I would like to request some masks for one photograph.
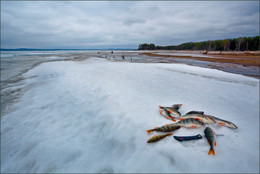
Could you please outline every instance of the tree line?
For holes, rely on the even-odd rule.
[[[230,39],[218,40],[211,41],[193,42],[189,42],[178,45],[164,46],[156,46],[152,43],[148,44],[149,43],[140,44],[138,48],[138,50],[203,50],[216,51],[214,50],[221,51],[246,51],[250,50],[251,51],[255,51],[260,50],[259,41],[259,36],[254,36],[256,37],[242,37]]]

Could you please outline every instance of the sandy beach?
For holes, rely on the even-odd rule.
[[[258,51],[244,52],[218,51],[210,51],[206,53],[208,54],[204,54],[205,51],[173,51],[171,52],[165,51],[166,54],[161,54],[161,52],[146,52],[142,53],[142,54],[150,56],[161,57],[170,57],[174,58],[191,59],[206,61],[222,63],[228,63],[239,64],[245,66],[260,66],[260,52]],[[184,54],[191,54],[190,56],[186,55],[181,55]],[[173,54],[176,53],[175,55]]]

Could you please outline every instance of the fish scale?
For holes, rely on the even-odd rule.
[[[192,118],[189,118],[182,120],[174,124],[180,125],[184,127],[194,128],[199,127],[204,127],[205,125],[204,123],[196,119]]]

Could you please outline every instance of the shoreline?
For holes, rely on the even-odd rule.
[[[196,56],[178,55],[174,55],[166,54],[164,55],[159,52],[144,52],[140,54],[143,55],[158,57],[170,57],[177,58],[192,59],[206,61],[222,63],[230,63],[239,64],[245,66],[260,66],[260,55],[255,54],[233,53],[234,54],[230,53],[226,54],[212,53],[203,54],[203,53],[196,54]],[[178,53],[176,51],[172,53]],[[202,55],[206,55],[207,56],[202,56]],[[186,52],[184,53],[189,53],[187,52]],[[191,53],[190,53],[188,54],[193,54]]]
[[[209,51],[208,54],[203,54],[204,51],[190,51],[188,50],[178,51],[144,51],[139,54],[143,56],[147,56],[148,59],[156,59],[158,63],[183,63],[195,66],[204,67],[221,70],[227,72],[244,75],[255,78],[260,79],[260,51],[256,51],[248,53],[249,52],[235,52],[225,51],[227,52],[219,51]]]

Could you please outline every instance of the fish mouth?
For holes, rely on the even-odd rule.
[[[228,124],[230,128],[237,129],[239,128],[235,125],[236,124],[230,123]]]

